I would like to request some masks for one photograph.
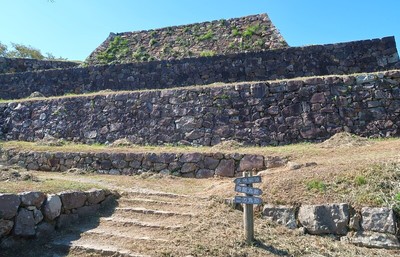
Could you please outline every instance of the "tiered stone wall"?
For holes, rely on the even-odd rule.
[[[8,58],[0,57],[0,74],[5,73],[17,73],[22,72],[42,70],[53,69],[63,69],[68,68],[75,67],[79,65],[79,63],[68,61],[64,61],[42,60],[33,59],[19,58]]]
[[[96,172],[101,174],[124,175],[138,174],[144,172],[159,172],[163,174],[171,174],[186,177],[207,178],[215,176],[232,177],[239,175],[244,171],[257,171],[272,167],[283,166],[286,162],[285,158],[273,157],[265,157],[261,155],[254,155],[234,153],[235,154],[226,154],[218,152],[214,153],[116,153],[101,152],[97,153],[83,152],[45,152],[23,151],[8,149],[3,149],[3,158],[10,164],[17,164],[29,170],[54,171],[65,171],[72,168],[77,168]]]
[[[78,93],[98,91],[106,89],[119,90],[127,90],[161,88],[166,88],[207,84],[217,82],[232,82],[270,80],[275,79],[334,74],[344,74],[385,70],[400,66],[394,38],[390,37],[387,38],[328,45],[319,45],[248,53],[232,54],[224,56],[204,57],[167,61],[161,61],[115,65],[95,66],[83,68],[75,68],[15,74],[0,74],[0,98],[7,99],[25,98],[35,91],[39,91],[46,96],[63,95],[67,93]]]
[[[0,194],[0,241],[8,236],[27,238],[43,238],[48,237],[57,229],[61,229],[70,225],[75,222],[80,218],[96,214],[101,206],[110,202],[116,197],[107,190],[93,189],[86,192],[78,191],[67,191],[56,194],[51,194],[47,195],[44,193],[35,191],[16,194]]]
[[[284,39],[266,14],[256,15],[225,20],[223,19],[215,21],[179,26],[168,27],[154,30],[111,34],[87,59],[88,64],[123,63],[138,62],[152,60],[166,60],[200,56],[204,55],[227,54],[246,51],[255,51],[289,47]]]
[[[105,143],[125,138],[136,144],[154,144],[177,143],[209,146],[230,139],[250,145],[271,145],[286,144],[304,141],[321,141],[341,131],[347,131],[361,136],[384,137],[399,135],[400,117],[400,70],[394,70],[380,73],[362,75],[318,77],[299,80],[287,80],[272,82],[242,83],[234,85],[207,87],[197,87],[182,89],[103,94],[90,96],[72,97],[5,103],[0,103],[0,138],[4,140],[13,140],[36,141],[47,135],[72,141]]]

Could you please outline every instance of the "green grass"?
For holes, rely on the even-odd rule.
[[[199,40],[202,41],[209,40],[213,38],[214,36],[214,35],[213,31],[209,30],[208,32],[198,37]]]
[[[308,181],[306,184],[308,190],[312,191],[325,192],[326,190],[326,184],[322,181],[315,179]]]
[[[211,57],[216,55],[216,54],[215,52],[210,50],[211,51],[202,51],[200,54],[201,57]]]

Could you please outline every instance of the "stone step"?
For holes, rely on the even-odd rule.
[[[87,257],[85,256],[98,257],[109,256],[116,257],[149,257],[149,255],[146,255],[135,253],[123,247],[108,245],[102,244],[104,243],[99,244],[100,241],[94,242],[87,242],[73,241],[64,240],[60,241],[55,241],[50,244],[53,249],[59,251],[64,252],[68,256],[80,257],[78,256]]]
[[[135,214],[137,213],[149,215],[154,215],[166,217],[176,216],[189,217],[195,217],[196,215],[192,213],[186,212],[185,213],[170,211],[166,211],[160,210],[148,209],[139,207],[133,208],[135,207],[125,207],[123,208],[116,208],[114,213],[116,214],[121,213],[128,213]]]
[[[160,199],[153,199],[155,198],[149,199],[143,198],[139,198],[133,197],[135,198],[129,198],[123,197],[118,200],[118,201],[120,205],[118,206],[121,206],[121,204],[131,205],[146,204],[155,204],[163,206],[165,205],[184,206],[204,206],[204,204],[199,202],[193,203],[182,202],[172,201],[167,201]]]
[[[192,203],[176,202],[170,202],[148,199],[135,198],[131,199],[124,198],[118,200],[118,207],[121,208],[133,208],[131,207],[149,209],[163,211],[184,213],[189,212],[195,214],[201,211],[206,206],[203,204],[201,205]]]
[[[83,232],[84,235],[103,236],[108,237],[106,236],[113,237],[118,237],[122,239],[123,240],[136,240],[151,241],[155,241],[166,242],[169,240],[160,238],[160,234],[159,236],[157,232],[157,237],[146,236],[143,236],[144,232],[143,229],[139,231],[133,232],[135,231],[130,231],[122,234],[121,230],[115,231],[115,228],[112,228],[106,229],[102,227],[91,230]]]
[[[171,200],[187,199],[192,198],[192,196],[179,194],[158,191],[144,190],[134,190],[130,191],[122,192],[121,195],[122,197],[130,199],[135,198],[140,198],[147,199],[173,201]]]
[[[160,220],[161,219],[154,220],[154,218],[140,219],[136,219],[118,216],[114,216],[107,218],[100,218],[100,223],[109,223],[113,226],[119,229],[124,228],[130,229],[132,227],[136,227],[156,229],[173,230],[182,228],[184,223],[188,222],[187,220],[183,220],[182,218],[178,220],[174,219],[173,220],[167,217]]]
[[[159,241],[149,240],[142,238],[136,238],[132,236],[121,236],[117,234],[105,233],[82,233],[78,239],[67,242],[65,243],[75,252],[79,250],[83,250],[89,253],[93,248],[101,253],[104,252],[107,254],[112,254],[110,255],[118,253],[125,254],[125,256],[159,256],[155,253],[169,246],[172,243],[168,240],[164,241]]]

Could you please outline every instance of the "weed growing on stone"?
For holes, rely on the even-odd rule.
[[[214,36],[214,35],[213,31],[209,30],[206,34],[200,36],[197,38],[201,41],[209,40],[213,38]]]
[[[246,37],[251,37],[257,32],[260,30],[260,26],[258,25],[255,25],[247,27],[245,31],[243,32],[243,36]]]
[[[110,63],[118,59],[120,59],[127,56],[129,52],[128,41],[119,36],[116,36],[110,43],[107,49],[104,51],[98,54],[97,58],[101,63],[106,64]]]

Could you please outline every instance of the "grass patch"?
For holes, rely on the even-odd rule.
[[[214,35],[213,31],[209,30],[208,32],[198,37],[199,40],[202,41],[213,39]]]
[[[312,191],[325,192],[326,190],[326,184],[322,181],[314,179],[309,181],[306,184],[308,190]]]
[[[211,57],[216,55],[216,53],[214,51],[210,50],[208,51],[202,51],[200,54],[201,57]]]
[[[109,44],[109,45],[105,51],[98,53],[97,57],[96,57],[99,62],[103,64],[107,64],[111,63],[116,60],[123,58],[127,56],[130,50],[128,44],[128,40],[124,39],[120,36],[116,36]]]

